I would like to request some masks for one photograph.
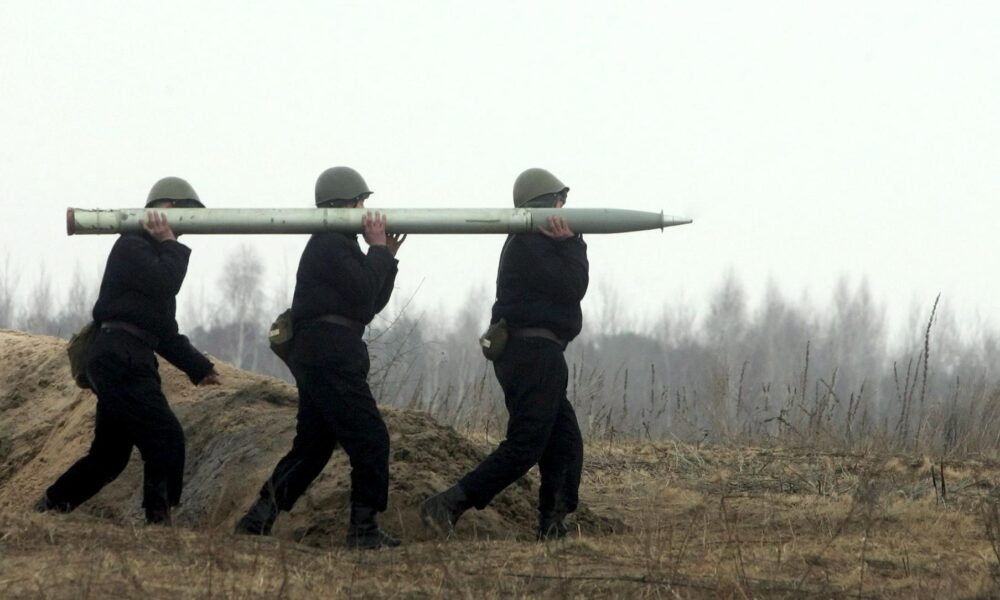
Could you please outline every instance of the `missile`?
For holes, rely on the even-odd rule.
[[[99,210],[67,208],[67,235],[115,234],[141,231],[147,212],[154,210],[165,214],[172,230],[177,234],[302,234],[326,231],[357,233],[362,232],[362,216],[367,213],[385,215],[387,232],[394,233],[434,234],[505,234],[534,232],[546,225],[550,215],[564,218],[571,230],[577,233],[600,234],[659,229],[691,223],[691,220],[651,212],[621,209],[553,208],[525,208],[507,209],[485,208],[466,209],[328,208],[257,209],[211,208],[130,209]]]

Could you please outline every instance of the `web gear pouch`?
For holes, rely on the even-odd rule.
[[[86,374],[86,366],[88,351],[91,343],[96,333],[96,329],[93,321],[90,321],[78,332],[71,337],[66,348],[69,360],[71,374],[74,381],[79,388],[86,389],[92,389]]]
[[[498,322],[491,324],[479,339],[479,343],[484,356],[487,360],[494,361],[498,359],[502,356],[505,349],[508,338],[508,331],[507,324],[505,319],[500,319]]]
[[[269,346],[273,353],[277,355],[281,360],[287,363],[291,352],[293,337],[293,327],[292,310],[289,308],[281,313],[272,324],[269,330]]]

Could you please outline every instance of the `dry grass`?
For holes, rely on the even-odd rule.
[[[688,445],[602,442],[589,445],[582,496],[596,514],[622,518],[632,530],[607,536],[575,536],[567,541],[541,544],[513,539],[409,543],[400,549],[358,553],[340,547],[319,549],[282,539],[248,539],[217,530],[146,528],[79,514],[57,516],[8,509],[0,517],[0,597],[330,597],[506,597],[510,596],[707,597],[989,597],[1000,593],[998,491],[1000,464],[968,460],[944,466],[945,494],[941,490],[941,466],[924,457],[830,453],[790,449],[731,449]]]

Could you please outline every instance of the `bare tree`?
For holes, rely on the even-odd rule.
[[[19,278],[18,275],[11,266],[11,256],[5,249],[0,265],[0,328],[11,328],[14,324],[14,297],[16,293]]]
[[[220,323],[230,324],[235,327],[232,352],[233,362],[239,368],[255,368],[259,352],[250,350],[250,337],[259,338],[263,327],[262,322],[266,317],[261,313],[264,306],[264,296],[261,287],[265,265],[255,247],[249,244],[241,244],[228,257],[224,267],[222,282],[223,299],[219,307]]]
[[[731,269],[726,274],[721,285],[712,297],[708,315],[704,324],[705,330],[709,344],[714,347],[735,350],[735,346],[740,342],[747,326],[747,317],[746,294],[742,284]]]
[[[96,299],[96,289],[84,279],[79,262],[74,267],[72,280],[68,290],[65,304],[62,308],[59,318],[59,333],[65,337],[77,331],[85,323],[90,320],[92,307]]]
[[[624,309],[622,296],[618,287],[604,278],[597,286],[597,298],[600,309],[598,322],[589,325],[594,331],[611,335],[621,333],[630,329],[631,323],[627,322],[628,314]]]
[[[44,262],[39,268],[37,282],[30,292],[27,299],[27,307],[24,312],[21,322],[24,329],[30,332],[49,335],[58,334],[58,321],[55,317],[55,310],[51,283]]]

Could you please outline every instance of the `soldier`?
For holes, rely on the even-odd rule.
[[[260,491],[258,499],[236,526],[236,533],[269,535],[280,510],[289,511],[325,466],[338,442],[348,454],[351,465],[351,503],[347,545],[358,549],[400,545],[400,541],[379,528],[375,515],[387,509],[389,436],[367,382],[369,356],[362,336],[366,325],[385,307],[391,295],[397,270],[396,252],[407,236],[385,234],[385,216],[363,216],[363,236],[370,248],[363,254],[355,236],[333,232],[316,233],[310,238],[299,262],[292,307],[294,334],[288,362],[300,393],[296,432],[291,451],[281,459]],[[317,208],[363,208],[371,191],[359,172],[347,167],[334,167],[323,172],[316,181],[315,200]]]
[[[490,323],[507,322],[509,339],[502,355],[494,361],[495,374],[503,390],[509,417],[506,438],[486,459],[451,488],[426,500],[420,508],[423,522],[440,533],[451,533],[460,516],[469,508],[484,509],[495,496],[538,464],[540,472],[538,539],[566,536],[567,528],[562,519],[577,508],[584,445],[573,408],[567,398],[568,369],[563,355],[566,345],[578,335],[582,326],[581,301],[587,289],[589,264],[583,239],[571,231],[563,218],[551,217],[540,233],[509,235],[499,261],[496,298]],[[516,179],[513,191],[515,207],[560,208],[565,204],[569,188],[545,169],[528,169]]]
[[[220,379],[211,361],[193,347],[187,337],[178,333],[175,297],[180,290],[187,268],[191,250],[177,241],[164,214],[150,211],[142,234],[122,234],[111,250],[93,314],[95,332],[87,354],[86,375],[97,397],[94,438],[88,453],[66,471],[35,505],[38,511],[70,512],[95,494],[124,471],[134,446],[139,448],[144,464],[143,506],[147,523],[169,523],[171,507],[177,506],[181,497],[185,456],[184,432],[163,394],[155,352],[179,368],[197,385],[218,384]],[[169,176],[157,182],[149,192],[146,208],[204,207],[193,188],[183,179]]]

